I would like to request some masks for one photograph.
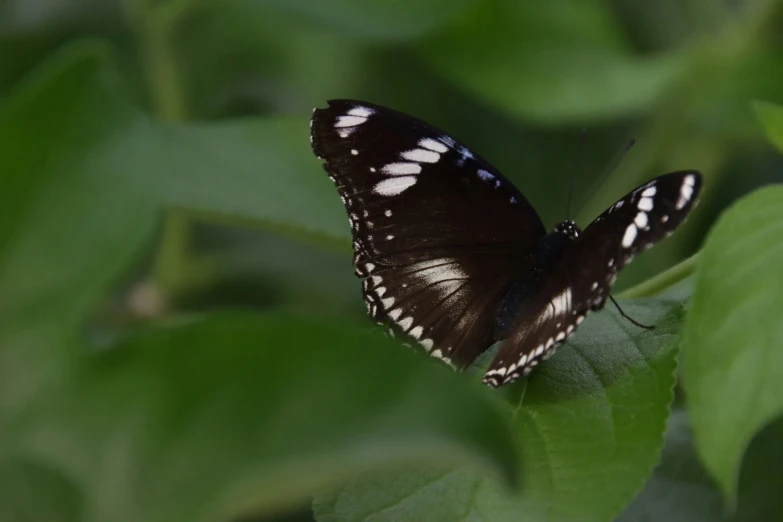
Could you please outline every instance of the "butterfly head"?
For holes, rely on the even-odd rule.
[[[554,232],[561,234],[572,240],[578,238],[582,231],[576,224],[573,220],[569,220],[560,223],[554,228]]]

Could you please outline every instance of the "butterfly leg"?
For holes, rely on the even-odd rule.
[[[618,310],[622,317],[628,320],[635,325],[641,328],[646,329],[655,329],[654,325],[645,325],[638,322],[629,316],[625,314],[625,313],[616,301],[613,296],[610,295],[609,297]]]

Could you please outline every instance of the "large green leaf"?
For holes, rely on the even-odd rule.
[[[158,169],[168,168],[166,175],[160,179],[162,196],[167,205],[192,208],[204,212],[255,220],[257,224],[280,232],[297,234],[310,233],[328,239],[340,241],[347,247],[350,230],[347,219],[332,184],[313,155],[309,143],[308,116],[246,120],[166,129],[160,138],[167,141],[167,154],[161,157]]]
[[[462,86],[512,114],[525,118],[546,122],[574,121],[583,123],[588,119],[622,116],[647,108],[672,86],[677,77],[682,57],[675,54],[646,57],[633,56],[621,38],[619,27],[613,19],[606,2],[580,2],[576,0],[560,0],[553,2],[511,2],[500,0],[482,3],[451,30],[426,42],[422,48],[426,59],[433,68]]]
[[[621,318],[611,309],[587,319],[572,342],[559,349],[555,356],[533,373],[519,406],[518,399],[524,385],[512,387],[509,411],[524,460],[523,493],[517,497],[476,468],[419,467],[355,477],[342,488],[317,499],[315,509],[319,522],[390,521],[525,521],[610,521],[627,505],[643,485],[658,460],[672,395],[678,335],[683,306],[678,298],[670,297],[623,303],[624,310],[640,321],[657,324],[653,331],[642,331]]]
[[[737,478],[742,455],[754,434],[783,411],[783,380],[779,379],[783,366],[783,323],[780,313],[783,304],[783,185],[759,190],[741,200],[724,213],[709,235],[700,257],[691,310],[684,330],[683,373],[695,438],[707,468],[712,473],[731,503],[735,500]]]
[[[67,348],[80,322],[107,287],[133,260],[133,255],[148,237],[154,221],[156,135],[144,132],[150,125],[108,88],[99,72],[104,56],[103,49],[87,43],[61,53],[15,89],[15,96],[0,107],[0,175],[3,179],[0,201],[0,380],[4,387],[0,397],[0,426],[6,423],[3,413],[19,408],[67,367],[66,360],[73,354]]]
[[[447,463],[493,461],[505,477],[516,475],[517,454],[502,411],[486,390],[380,336],[353,332],[340,325],[327,325],[301,319],[224,316],[190,325],[161,329],[132,339],[110,352],[89,358],[64,381],[27,408],[7,443],[7,453],[34,457],[60,471],[78,486],[85,503],[85,520],[205,521],[226,519],[247,509],[264,512],[282,509],[347,476],[393,462]]]

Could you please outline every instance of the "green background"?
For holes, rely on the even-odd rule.
[[[0,521],[146,520],[414,521],[595,520],[775,520],[783,518],[779,473],[783,387],[783,194],[783,112],[783,3],[771,0],[552,0],[0,0]],[[394,108],[433,123],[489,159],[528,197],[549,228],[564,218],[571,185],[581,226],[636,185],[671,170],[697,169],[705,176],[701,203],[678,233],[635,260],[616,283],[624,306],[638,321],[657,324],[652,333],[638,330],[608,310],[589,318],[575,339],[524,382],[497,393],[478,386],[474,373],[457,377],[371,330],[351,264],[349,224],[336,192],[309,148],[307,119],[330,98],[357,98]],[[616,158],[633,136],[639,142],[615,169]]]

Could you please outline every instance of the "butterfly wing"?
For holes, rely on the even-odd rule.
[[[567,246],[558,262],[549,273],[541,290],[530,305],[515,330],[502,346],[483,380],[493,386],[503,385],[528,374],[540,361],[551,355],[558,346],[570,338],[578,325],[590,311],[602,308],[608,298],[619,271],[629,263],[635,255],[642,252],[669,235],[684,221],[696,202],[702,183],[700,173],[692,171],[681,171],[658,177],[629,193],[604,212],[575,240]]]
[[[485,160],[439,130],[409,116],[370,103],[349,100],[331,100],[327,109],[315,109],[311,123],[311,140],[315,154],[322,160],[346,207],[353,234],[354,264],[357,275],[364,278],[363,295],[371,315],[377,322],[391,325],[390,331],[407,335],[420,343],[430,353],[462,369],[493,342],[492,331],[499,303],[511,282],[527,269],[532,251],[546,232],[539,217],[521,193]]]

